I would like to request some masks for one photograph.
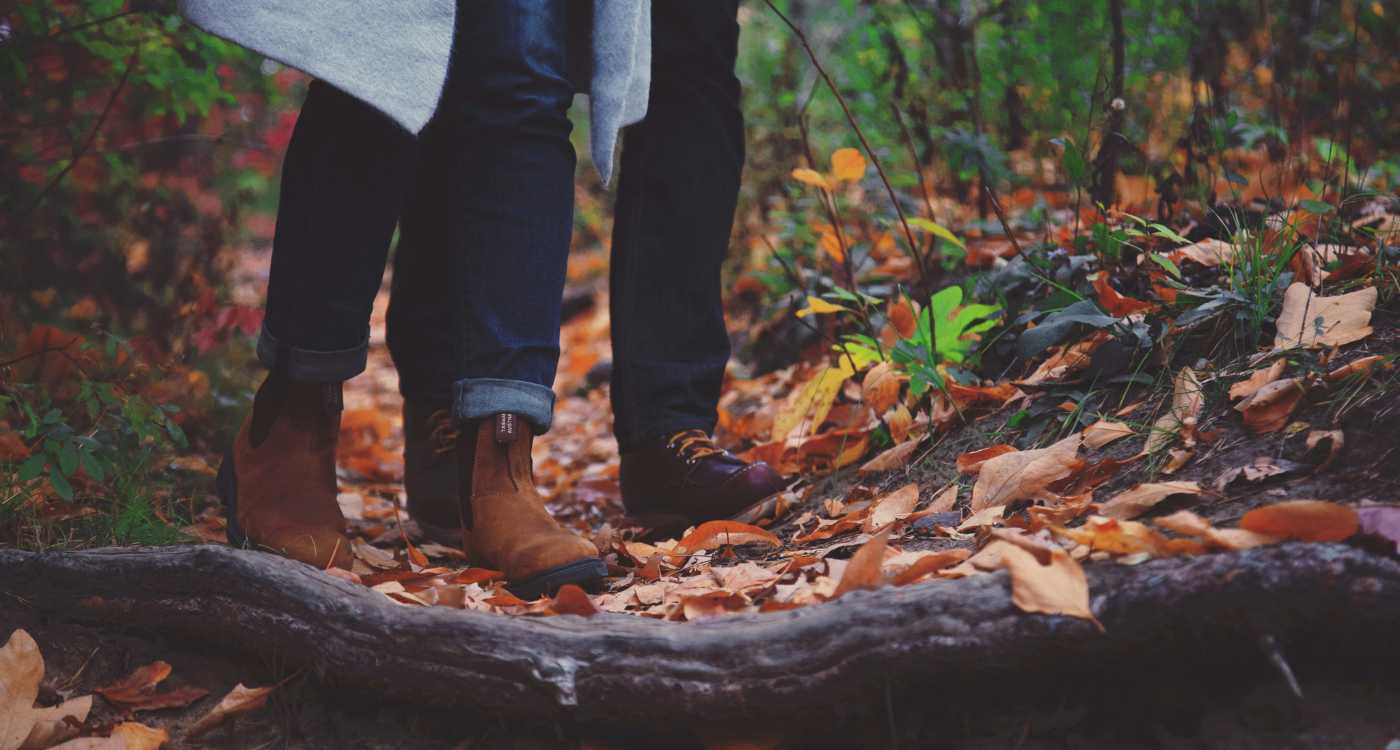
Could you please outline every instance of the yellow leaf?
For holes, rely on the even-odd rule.
[[[828,182],[824,176],[815,170],[804,168],[799,168],[792,171],[791,176],[800,182],[829,191],[831,188]]]
[[[843,385],[854,373],[849,361],[843,358],[837,366],[825,368],[791,395],[774,418],[772,440],[777,441],[785,440],[800,426],[806,422],[809,426],[807,434],[814,433],[825,419],[837,394]]]
[[[866,169],[866,162],[864,157],[856,148],[841,148],[831,154],[832,175],[836,180],[845,181],[857,181],[864,176]]]
[[[169,739],[169,734],[165,729],[154,728],[135,722],[124,722],[113,728],[112,737],[121,739],[127,750],[159,750]]]
[[[944,227],[928,219],[920,217],[915,217],[908,220],[910,226],[932,234],[953,244],[961,248],[966,248],[965,243],[950,231]]]
[[[836,235],[829,233],[822,233],[819,238],[818,244],[821,249],[825,253],[837,263],[844,263],[846,255],[845,251]]]
[[[807,307],[797,311],[796,315],[800,318],[815,314],[827,314],[839,312],[849,312],[848,308],[832,303],[826,301],[814,296],[807,296]]]

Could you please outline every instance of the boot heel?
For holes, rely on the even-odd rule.
[[[216,493],[223,502],[226,519],[226,534],[230,546],[245,549],[249,547],[248,540],[237,521],[237,482],[232,449],[228,449],[222,461],[215,481]]]

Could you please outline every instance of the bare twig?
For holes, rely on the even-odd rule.
[[[773,11],[794,34],[806,52],[815,69],[833,94],[842,109],[845,116],[875,168],[890,198],[906,237],[911,252],[914,256],[919,270],[921,281],[927,283],[927,270],[922,256],[898,198],[887,176],[880,160],[873,150],[844,98],[815,53],[803,31],[776,7],[771,0],[765,0],[766,5]]]
[[[69,173],[86,154],[91,147],[111,112],[118,98],[125,88],[139,58],[140,50],[139,46],[134,49],[129,57],[121,78],[114,88],[96,122],[84,141],[74,152],[70,160],[44,187],[25,210],[26,213],[38,207],[48,195]]]

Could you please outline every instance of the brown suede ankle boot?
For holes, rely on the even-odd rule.
[[[337,499],[335,461],[341,412],[341,384],[297,383],[274,371],[260,387],[250,413],[219,470],[217,489],[226,506],[229,542],[235,546],[265,549],[321,568],[334,567],[350,569],[352,557]]]
[[[594,587],[608,574],[594,544],[561,527],[548,512],[534,484],[531,454],[533,437],[526,421],[517,414],[503,413],[490,418],[464,423],[458,439],[458,456],[461,480],[461,522],[468,531],[463,535],[465,551],[476,563],[502,571],[513,594],[527,600],[550,594],[567,583]]]

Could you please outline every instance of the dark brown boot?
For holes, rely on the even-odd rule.
[[[342,406],[340,384],[297,383],[274,371],[258,390],[251,415],[246,419],[218,474],[217,489],[226,506],[229,542],[235,546],[265,549],[321,568],[334,567],[350,569],[352,557],[337,499],[335,460]]]
[[[461,480],[461,521],[468,530],[464,537],[464,548],[470,558],[478,564],[504,572],[511,592],[525,600],[551,594],[566,583],[593,587],[606,576],[607,569],[593,544],[559,525],[548,511],[534,484],[531,454],[533,436],[525,420],[514,413],[501,413],[490,418],[464,423],[458,439],[458,457]]]
[[[659,438],[637,449],[624,452],[621,457],[620,478],[622,497],[629,516],[640,523],[667,532],[682,530],[687,526],[710,520],[730,518],[783,490],[787,484],[780,474],[763,462],[749,463],[716,446],[706,432],[695,428]]]
[[[460,479],[456,446],[459,429],[451,416],[451,403],[406,398],[403,407],[404,454],[405,458],[404,481],[407,511],[427,537],[442,544],[459,545],[461,540]]]

